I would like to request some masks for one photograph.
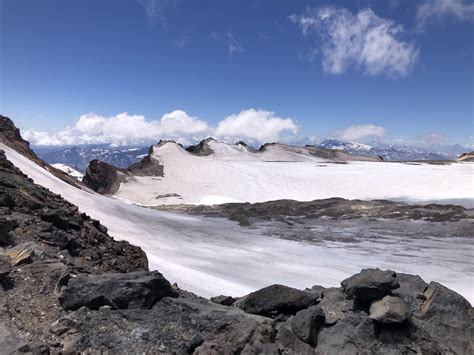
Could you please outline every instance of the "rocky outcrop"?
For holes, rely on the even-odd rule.
[[[214,152],[210,146],[209,147],[209,142],[214,141],[216,140],[210,136],[209,138],[202,140],[197,144],[186,147],[186,151],[199,156],[208,156],[214,154]]]
[[[118,168],[108,163],[97,160],[93,160],[89,163],[82,181],[89,188],[98,193],[108,195],[117,192],[122,182],[126,182],[128,178],[133,178],[133,176],[163,176],[163,167],[157,160],[152,157],[153,153],[153,146],[151,146],[147,155],[138,162],[125,169]]]
[[[470,151],[472,152],[462,154],[458,159],[458,161],[465,162],[474,162],[474,151]]]
[[[280,285],[272,285],[237,299],[223,296],[207,300],[173,286],[157,271],[148,271],[146,257],[140,249],[125,242],[114,241],[107,233],[106,228],[57,195],[35,184],[17,169],[0,152],[0,193],[3,203],[0,208],[0,346],[4,353],[83,353],[232,354],[334,354],[371,353],[376,354],[417,352],[469,354],[472,350],[470,334],[472,307],[463,297],[437,283],[426,284],[420,277],[386,270],[368,269],[343,281],[340,288],[312,287],[304,291]],[[399,302],[407,307],[401,309]]]
[[[92,160],[89,165],[83,178],[83,183],[92,190],[101,194],[112,194],[118,191],[121,182],[124,182],[126,177],[128,174],[126,170],[118,168],[110,164],[96,160]]]
[[[46,163],[36,155],[30,147],[30,143],[23,139],[19,130],[11,119],[5,116],[0,115],[0,142],[13,149],[23,155],[48,171],[63,181],[75,187],[82,188],[81,183],[66,173]]]
[[[325,217],[338,219],[373,218],[405,220],[423,220],[433,222],[456,222],[463,219],[474,219],[474,209],[470,209],[457,205],[442,205],[438,204],[420,205],[384,200],[363,201],[359,200],[351,200],[340,198],[329,198],[311,201],[279,200],[256,203],[229,203],[210,206],[204,205],[191,205],[159,206],[158,209],[215,217],[224,217],[236,221],[240,224],[246,226],[253,224],[254,222],[274,220],[289,223],[295,223],[294,217],[310,219]]]

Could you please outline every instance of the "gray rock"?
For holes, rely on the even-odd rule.
[[[399,283],[400,287],[392,291],[392,295],[400,298],[404,300],[409,306],[412,311],[416,310],[422,301],[424,292],[427,289],[428,285],[421,277],[417,275],[413,275],[402,273],[397,273],[397,279]]]
[[[307,308],[314,304],[319,296],[308,292],[281,285],[272,285],[254,292],[236,301],[235,305],[246,312],[256,314],[268,316],[276,316],[281,313],[286,314],[294,314],[300,310]]]
[[[156,302],[167,296],[173,296],[174,294],[170,284],[159,272],[155,271],[149,272],[143,271],[120,274],[105,274],[97,276],[88,276],[82,275],[78,277],[71,279],[67,287],[63,288],[59,300],[64,309],[73,310],[85,306],[91,309],[97,309],[102,306],[107,305],[117,309],[135,308],[148,309],[152,307]]]
[[[427,333],[438,345],[444,353],[468,354],[473,348],[473,344],[469,342],[471,338],[470,329],[472,322],[470,316],[471,306],[469,302],[460,295],[453,291],[436,282],[431,282],[424,294],[426,298],[417,311],[413,316],[411,320],[415,326]]]
[[[345,292],[349,298],[354,298],[363,301],[368,301],[382,297],[390,293],[390,291],[399,287],[396,274],[394,271],[386,270],[383,271],[379,269],[365,269],[358,273],[342,281],[341,284]]]
[[[278,341],[281,345],[281,348],[289,350],[288,354],[310,355],[315,353],[313,348],[308,344],[302,341],[291,328],[288,324],[284,323],[278,329]]]
[[[318,354],[366,354],[370,353],[368,350],[371,344],[376,341],[374,330],[374,326],[368,315],[363,312],[357,313],[350,311],[334,325],[330,327],[324,327],[320,332],[318,338],[318,344],[316,350]]]
[[[319,330],[324,324],[325,320],[325,316],[323,310],[318,306],[313,306],[307,309],[299,311],[290,321],[290,324],[293,331],[302,341],[311,345],[311,346],[315,346],[317,342],[317,335]]]
[[[370,307],[370,318],[381,323],[391,324],[394,323],[402,323],[410,317],[410,313],[409,306],[401,298],[395,297],[389,295],[377,300],[373,301]]]
[[[230,296],[227,296],[222,295],[214,297],[213,297],[210,299],[212,302],[226,306],[231,306],[236,300],[236,299]]]
[[[323,290],[321,296],[321,300],[318,305],[322,308],[325,315],[325,324],[330,325],[335,323],[344,316],[345,312],[353,309],[353,300],[348,300],[341,288],[328,288]]]
[[[0,255],[0,280],[4,279],[11,271],[11,261],[9,257]]]

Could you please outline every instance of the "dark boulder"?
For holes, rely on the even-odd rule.
[[[353,309],[354,300],[349,300],[346,296],[341,288],[328,288],[323,290],[321,294],[321,300],[318,305],[321,307],[325,315],[325,322],[327,325],[331,325],[335,323],[344,316],[346,312]]]
[[[323,311],[318,305],[309,307],[310,308],[299,311],[290,321],[291,327],[294,332],[302,341],[311,345],[311,346],[315,346],[317,342],[317,336],[318,332],[325,322],[325,316]]]
[[[99,307],[107,305],[115,309],[130,309],[134,308],[145,309],[149,309],[158,301],[167,296],[173,296],[174,293],[169,282],[157,271],[138,271],[121,274],[106,274],[95,276],[89,276],[83,275],[71,279],[66,287],[62,290],[59,300],[64,309],[73,310],[85,306],[91,309],[98,309]]]
[[[112,194],[118,191],[121,182],[123,182],[127,173],[126,170],[118,168],[110,164],[95,159],[90,162],[85,175],[82,182],[88,187],[97,192],[101,194]]]
[[[226,306],[231,306],[236,300],[236,299],[230,296],[218,295],[220,296],[213,297],[210,299],[212,302]]]
[[[254,292],[235,302],[235,305],[246,312],[256,314],[267,316],[276,316],[279,314],[294,314],[300,310],[307,308],[314,304],[318,298],[317,295],[304,291],[281,285],[272,285]]]
[[[382,297],[390,293],[390,291],[399,287],[395,271],[375,269],[365,269],[358,273],[342,281],[341,284],[348,297],[352,299],[357,299],[361,301],[368,301]]]

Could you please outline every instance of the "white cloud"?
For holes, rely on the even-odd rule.
[[[47,132],[37,131],[30,129],[24,133],[25,139],[36,145],[62,145],[85,144],[94,144],[111,143],[117,145],[121,145],[145,142],[156,141],[161,137],[165,138],[184,137],[193,134],[203,134],[207,133],[208,129],[207,123],[195,117],[189,116],[183,111],[177,110],[166,114],[159,120],[146,120],[143,115],[131,115],[124,113],[109,117],[105,117],[94,114],[89,114],[80,116],[73,126],[56,132]]]
[[[474,3],[466,3],[462,0],[428,0],[419,5],[416,18],[417,22],[417,29],[422,30],[429,23],[439,20],[444,17],[450,17],[460,21],[470,21],[474,20]]]
[[[289,17],[291,21],[297,24],[306,36],[315,36],[322,59],[323,71],[332,74],[340,74],[345,72],[349,67],[354,66],[369,75],[386,75],[390,77],[406,76],[412,69],[418,60],[420,51],[411,44],[401,39],[404,32],[403,26],[397,24],[390,20],[379,17],[370,9],[364,9],[355,14],[344,8],[330,6],[313,9],[307,9],[303,15],[293,15]]]
[[[261,110],[249,109],[244,110],[237,114],[230,115],[220,122],[215,132],[217,137],[229,140],[233,138],[250,140],[262,143],[276,141],[280,138],[282,133],[286,131],[296,133],[298,127],[291,118],[282,118],[275,116],[275,112]]]
[[[379,139],[385,137],[386,133],[385,127],[369,124],[367,125],[356,125],[348,127],[340,131],[336,132],[337,138],[347,141],[355,141],[366,138]]]
[[[274,112],[250,109],[227,117],[218,123],[217,128],[210,127],[208,123],[196,117],[188,115],[185,111],[177,110],[165,114],[158,120],[148,120],[142,115],[131,115],[127,113],[121,113],[110,117],[106,117],[94,114],[81,115],[74,124],[56,132],[47,132],[31,129],[23,133],[24,138],[34,145],[54,146],[88,144],[103,144],[124,145],[156,142],[161,139],[171,139],[184,144],[189,144],[210,136],[215,136],[223,140],[234,142],[242,139],[257,143],[263,143],[279,140],[284,132],[297,132],[297,127],[292,119],[276,117]]]
[[[445,141],[445,136],[439,133],[433,132],[432,133],[428,133],[420,137],[421,139],[421,141],[431,144],[439,144]]]
[[[162,133],[166,135],[179,134],[197,134],[202,133],[208,131],[209,128],[206,122],[200,120],[196,117],[189,116],[187,113],[181,110],[176,110],[172,112],[165,114],[161,119],[161,123]]]

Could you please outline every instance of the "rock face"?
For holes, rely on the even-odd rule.
[[[342,287],[326,289],[318,285],[305,291],[279,285],[273,285],[247,295],[226,306],[235,300],[224,296],[210,301],[174,287],[157,271],[148,271],[146,256],[140,249],[124,242],[114,241],[100,223],[79,212],[76,207],[46,189],[36,185],[11,164],[0,151],[0,284],[0,348],[2,353],[69,353],[234,354],[353,354],[443,353],[470,354],[473,350],[470,335],[472,307],[463,297],[437,283],[426,284],[420,277],[375,269],[366,269],[342,282]],[[394,306],[393,297],[407,305],[406,320],[395,325],[386,322],[402,312]],[[389,311],[380,312],[380,306],[387,305]]]

